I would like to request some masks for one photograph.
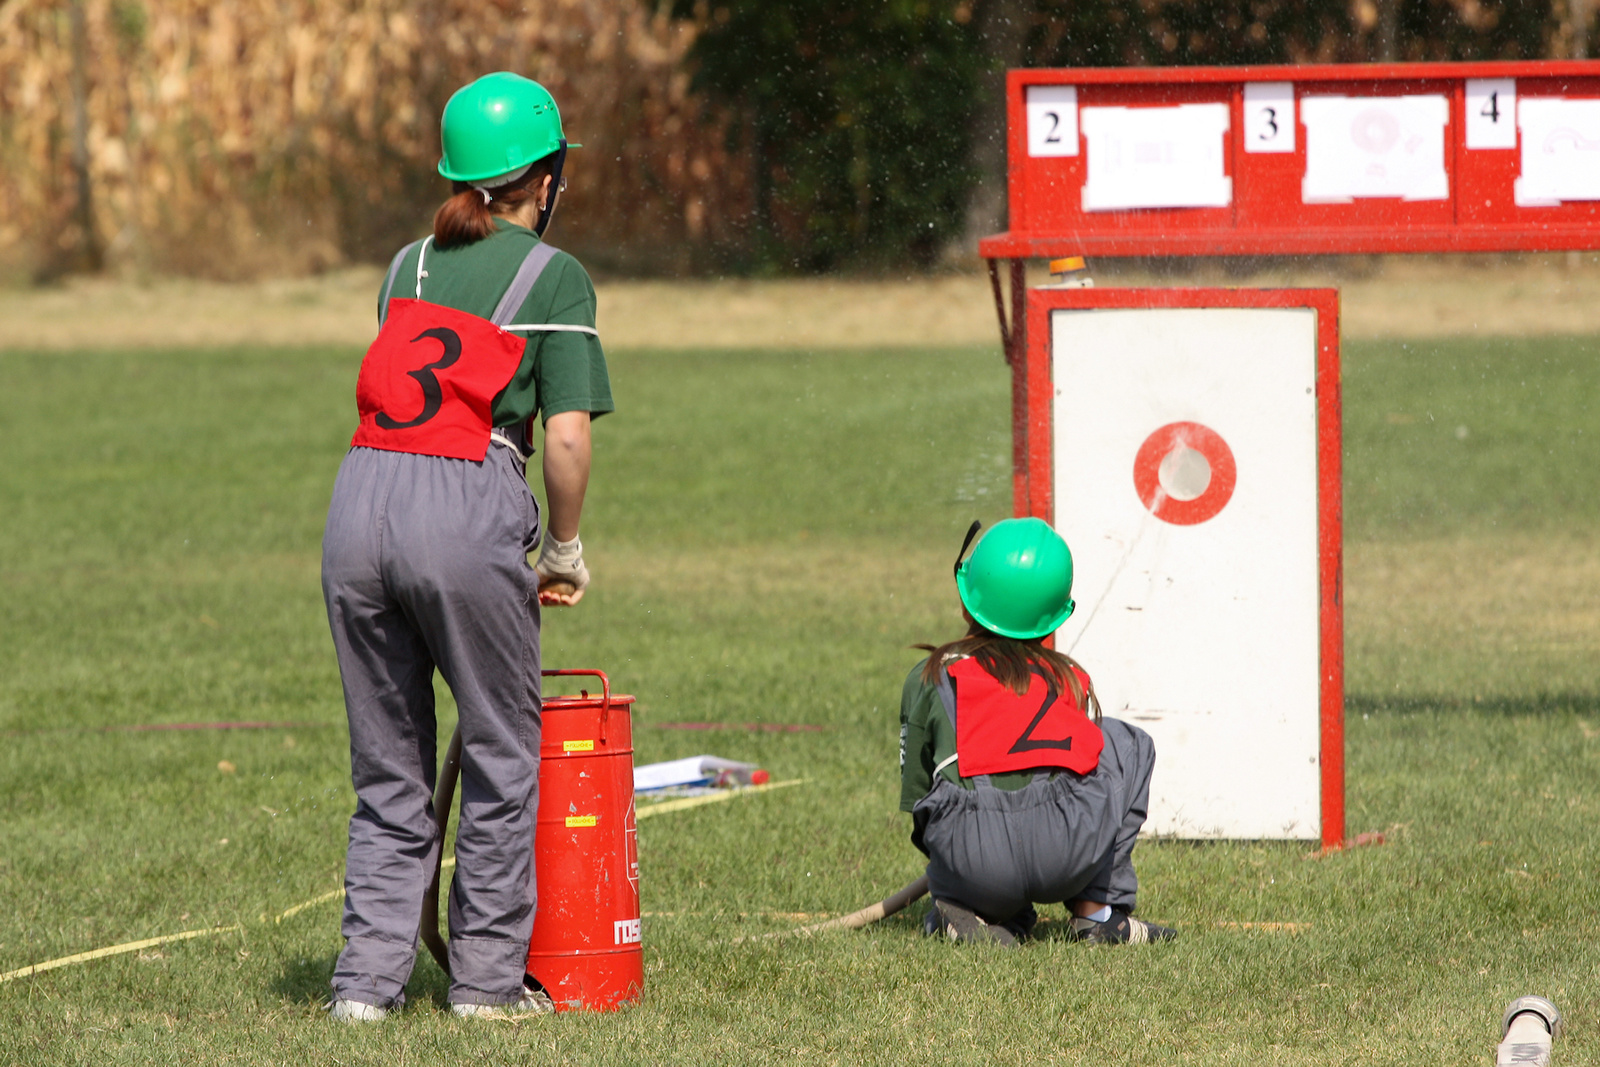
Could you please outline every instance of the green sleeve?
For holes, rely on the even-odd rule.
[[[599,338],[592,334],[576,332],[554,332],[545,335],[536,355],[534,373],[537,384],[541,417],[546,423],[551,416],[569,411],[586,411],[595,417],[614,410],[606,361]],[[562,256],[551,266],[560,268],[555,295],[546,322],[594,327],[596,323],[597,300],[592,282],[584,268],[571,256]]]
[[[570,411],[586,411],[595,417],[614,410],[605,356],[598,336],[578,331],[531,331],[521,366],[493,405],[495,425],[518,423],[538,412],[544,422],[554,415]],[[576,259],[565,253],[556,254],[517,315],[520,322],[596,327],[596,295],[588,274]]]
[[[929,717],[938,701],[937,689],[923,683],[921,675],[925,660],[918,663],[906,678],[902,692],[900,752],[901,776],[900,811],[909,812],[931,789],[935,763]]]

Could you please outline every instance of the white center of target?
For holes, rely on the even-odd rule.
[[[1161,462],[1158,469],[1158,481],[1161,488],[1169,498],[1185,502],[1199,498],[1210,485],[1212,472],[1210,463],[1200,451],[1181,445],[1169,453]]]

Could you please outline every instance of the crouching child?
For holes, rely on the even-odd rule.
[[[901,703],[901,809],[913,815],[912,842],[928,857],[927,874],[932,900],[925,931],[959,940],[1014,945],[1029,935],[1037,919],[1034,904],[1066,903],[1073,938],[1093,944],[1136,944],[1173,939],[1177,932],[1134,917],[1138,884],[1130,856],[1146,816],[1155,751],[1149,734],[1129,723],[1102,717],[1089,675],[1071,658],[1043,644],[1072,613],[1072,559],[1066,543],[1047,523],[1033,518],[1002,521],[980,538],[969,560],[961,561],[980,526],[974,522],[956,562],[956,584],[969,628],[965,636],[938,646],[921,645],[930,655],[907,676]]]

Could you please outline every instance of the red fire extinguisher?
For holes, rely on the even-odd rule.
[[[543,985],[559,1010],[614,1010],[638,998],[643,986],[640,903],[632,769],[631,708],[634,696],[611,694],[607,676],[599,670],[544,670],[543,676],[592,676],[600,678],[602,693],[544,698],[535,851],[537,906],[526,971]],[[421,937],[441,967],[448,971],[448,955],[438,928],[438,873],[424,904]],[[459,771],[459,732],[452,740],[433,801],[442,825],[447,820]]]
[[[637,836],[634,810],[630,696],[612,695],[606,675],[599,670],[556,670],[545,675],[593,675],[601,680],[602,692],[598,700],[585,690],[578,697],[551,697],[544,701],[536,840],[537,909],[529,950],[527,972],[543,984],[559,1010],[616,1008],[639,997],[643,982]]]

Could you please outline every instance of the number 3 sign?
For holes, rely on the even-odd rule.
[[[1296,145],[1296,123],[1294,89],[1292,83],[1284,82],[1267,83],[1244,83],[1244,127],[1245,151],[1253,153],[1293,153]]]

